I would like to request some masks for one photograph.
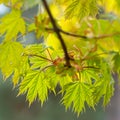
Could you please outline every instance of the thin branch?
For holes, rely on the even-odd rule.
[[[94,37],[90,38],[86,36],[72,33],[65,31],[59,28],[58,27],[59,32],[60,32],[66,35],[79,38],[88,39],[102,39],[115,36],[116,35],[120,35],[120,32],[113,33],[109,34],[105,34],[97,36],[92,36]],[[51,28],[47,28],[46,26],[45,30],[49,30],[53,31],[55,30]]]
[[[44,6],[48,14],[54,29],[54,30],[56,33],[60,41],[62,47],[65,55],[66,64],[69,68],[71,65],[70,64],[70,60],[67,50],[66,46],[62,37],[58,28],[56,24],[56,22],[53,17],[48,5],[46,1],[47,0],[42,0]]]
[[[53,59],[50,52],[48,48],[46,49],[51,60],[52,62],[53,60]]]
[[[59,32],[63,33],[64,34],[69,36],[76,37],[80,38],[87,39],[87,36],[80,35],[68,32],[63,30],[59,28],[58,27]],[[45,27],[47,28],[44,29],[54,31],[54,29],[50,28]]]
[[[59,29],[60,32],[69,36],[76,37],[80,38],[87,39],[87,36],[86,36],[75,34],[68,32],[65,31],[61,29]]]
[[[113,33],[109,34],[105,34],[97,36],[93,36],[92,38],[86,37],[88,36],[76,34],[65,31],[57,27],[57,31],[58,31],[66,35],[78,38],[89,39],[102,39],[115,36],[116,35],[120,35],[120,32]],[[46,27],[45,26],[45,30],[55,31],[56,33],[55,29]],[[33,22],[33,20],[24,16],[23,18],[28,21],[31,22]]]
[[[49,59],[39,55],[33,54],[28,54],[24,53],[23,55],[29,56],[33,57],[31,56],[35,57],[33,56],[41,58],[50,62],[54,62],[53,61]]]
[[[40,69],[40,71],[44,71],[48,68],[55,65],[52,64],[50,65],[43,67],[45,68]]]

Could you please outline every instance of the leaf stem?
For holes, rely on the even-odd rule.
[[[40,71],[44,71],[48,68],[54,65],[52,64],[50,65],[48,65],[41,69],[40,70]]]
[[[33,56],[41,58],[50,62],[54,62],[53,61],[49,59],[39,55],[33,54],[28,54],[24,53],[24,55],[29,56],[33,57],[31,56]]]
[[[50,58],[52,62],[54,61],[52,57],[48,48],[46,49]]]

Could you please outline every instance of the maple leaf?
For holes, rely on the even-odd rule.
[[[46,46],[43,45],[45,44],[32,44],[34,45],[30,45],[26,46],[25,51],[24,49],[24,53],[29,55],[32,54],[37,55],[41,55],[41,53],[42,53],[46,50]]]
[[[120,73],[120,53],[118,52],[116,52],[112,60],[113,60],[114,64],[113,63],[114,67],[113,69],[117,72]]]
[[[23,35],[24,35],[26,31],[25,22],[21,16],[21,11],[17,10],[13,10],[8,14],[4,16],[4,17],[0,19],[0,34],[3,35],[5,34],[5,40],[10,41],[8,40],[16,39],[16,38],[19,32],[20,33]]]
[[[16,75],[18,73],[17,68],[19,67],[21,59],[21,55],[23,51],[23,48],[21,44],[17,42],[13,42],[9,41],[10,42],[7,42],[0,44],[0,56],[1,54],[0,61],[0,67],[5,78],[5,79],[9,77],[14,71]],[[15,85],[17,82],[17,81],[18,80],[14,79],[16,81],[13,81]]]
[[[21,94],[25,94],[23,93],[27,92],[27,99],[29,102],[30,105],[37,97],[37,95],[39,99],[41,102],[41,106],[46,99],[47,99],[48,93],[48,85],[46,77],[43,75],[45,75],[44,72],[38,71],[40,70],[32,71],[33,70],[29,71],[25,77],[22,81],[20,85],[19,94],[19,95]]]
[[[81,76],[81,81],[85,82],[86,83],[92,84],[93,80],[98,80],[99,78],[96,72],[92,70],[88,70],[90,69],[81,71],[81,74],[80,78]]]
[[[47,58],[46,50],[45,52],[46,48],[47,47],[42,44],[33,44],[35,45],[30,45],[26,46],[26,48],[24,50],[24,55],[25,55],[29,56],[30,64],[31,64],[31,68],[34,69],[45,67],[45,66],[49,64],[47,63],[51,61]]]
[[[100,79],[97,80],[94,85],[94,99],[95,103],[99,103],[98,102],[102,97],[103,99],[103,105],[104,107],[109,103],[110,99],[113,95],[114,91],[114,81],[111,74],[109,66],[105,61],[103,62],[102,60],[101,65],[101,70],[102,68],[101,72],[100,77],[101,75]]]
[[[30,70],[30,66],[28,56],[21,56],[21,59],[19,63],[19,67],[18,65],[16,69],[15,67],[14,73],[12,77],[12,79],[14,86],[15,88],[15,86],[18,82],[20,78],[26,76],[27,72]]]
[[[3,3],[8,6],[12,8],[19,9],[21,8],[23,4],[23,0],[0,0],[0,4]]]
[[[78,82],[72,82],[64,86],[63,91],[65,93],[63,97],[62,102],[65,106],[67,110],[73,103],[73,108],[74,112],[77,112],[78,114],[84,110],[85,110],[85,102],[90,106],[94,108],[93,97],[93,92],[92,94],[93,90],[91,89],[91,85],[86,84],[82,82],[76,81]]]

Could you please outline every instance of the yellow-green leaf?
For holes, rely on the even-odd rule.
[[[15,70],[19,67],[21,59],[21,55],[23,51],[23,48],[21,44],[17,42],[4,42],[6,43],[2,43],[0,46],[0,67],[5,78],[8,78],[14,71],[16,75],[14,76],[17,76],[17,72],[19,72]],[[16,83],[17,81],[14,79],[13,83],[14,82]]]
[[[94,108],[93,95],[93,91],[91,87],[91,85],[87,84],[86,84],[82,82],[76,81],[78,82],[72,82],[64,86],[63,91],[64,92],[65,92],[64,96],[62,100],[62,103],[65,105],[66,109],[67,109],[72,106],[73,103],[73,108],[74,112],[77,112],[78,114],[84,110],[85,110],[85,101],[90,107]]]
[[[26,31],[25,22],[21,16],[21,11],[17,10],[12,10],[11,12],[2,18],[0,20],[0,34],[3,35],[5,34],[5,40],[9,41],[13,39],[16,39],[17,36],[20,32],[23,36],[24,35]]]
[[[29,71],[28,73],[23,80],[20,85],[19,95],[20,94],[25,94],[23,93],[27,92],[27,100],[29,101],[29,105],[30,104],[38,97],[41,102],[42,105],[43,103],[47,98],[48,94],[48,84],[43,72],[41,72],[37,70],[35,71]]]
[[[23,0],[0,0],[0,4],[3,3],[7,5],[12,8],[19,9],[21,8],[23,4]]]

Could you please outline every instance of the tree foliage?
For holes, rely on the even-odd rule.
[[[56,94],[61,93],[62,95],[61,103],[65,106],[66,109],[70,108],[74,109],[72,110],[79,115],[83,111],[85,111],[86,104],[90,107],[94,109],[97,103],[102,99],[104,108],[109,102],[114,93],[114,85],[115,81],[112,75],[116,72],[120,77],[120,17],[119,19],[120,11],[120,4],[119,0],[55,0],[51,0],[48,2],[45,0],[0,0],[0,2],[10,8],[10,12],[0,18],[0,33],[2,40],[0,47],[0,68],[5,80],[12,75],[12,80],[14,87],[18,87],[19,91],[18,95],[26,94],[26,98],[29,102],[30,106],[37,98],[41,102],[41,106],[46,101],[50,92],[53,92],[56,96]],[[43,39],[43,42],[29,45],[23,44],[19,39],[19,38],[23,39],[29,32],[32,32],[36,35],[36,39]],[[34,17],[35,18],[28,18],[24,16],[24,12],[30,8],[34,7],[36,4],[38,8],[38,11]],[[56,87],[60,87],[60,91],[57,93]]]

